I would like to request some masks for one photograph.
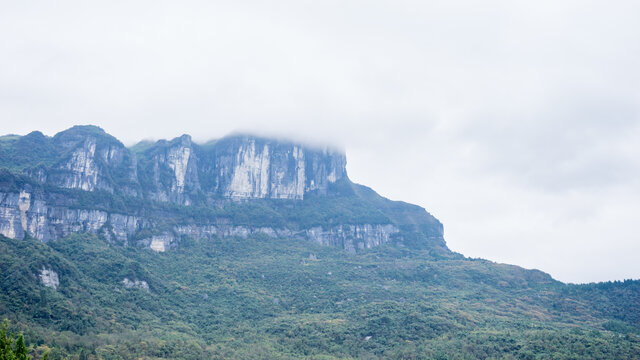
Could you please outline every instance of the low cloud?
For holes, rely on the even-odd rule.
[[[640,87],[640,26],[637,21],[640,5],[637,1],[541,1],[533,2],[413,1],[237,2],[117,1],[99,5],[78,1],[5,3],[0,14],[0,132],[24,134],[37,129],[50,135],[76,124],[94,123],[131,145],[144,138],[170,138],[189,132],[198,142],[242,130],[346,147],[350,176],[392,198],[421,204],[444,222],[448,245],[462,254],[543,269],[563,281],[582,282],[640,277],[640,266],[632,255],[640,250],[634,215],[640,213]]]

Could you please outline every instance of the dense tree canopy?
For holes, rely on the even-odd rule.
[[[635,359],[640,353],[640,323],[637,316],[640,303],[640,285],[638,280],[578,286],[558,283],[542,272],[455,256],[446,258],[428,251],[386,246],[355,254],[294,239],[260,237],[198,241],[184,237],[176,249],[160,254],[144,248],[115,246],[89,235],[76,235],[45,244],[33,239],[15,240],[0,237],[0,318],[7,317],[24,333],[34,359],[50,350],[50,358],[122,359],[285,358],[329,359],[333,358],[462,359],[482,358]],[[56,272],[61,282],[57,288],[44,287],[38,276],[43,267]],[[11,351],[16,353],[19,337],[11,339]],[[125,278],[135,285],[125,286]]]

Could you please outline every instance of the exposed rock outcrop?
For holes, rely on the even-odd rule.
[[[149,176],[150,180],[141,179],[144,189],[144,194],[155,201],[179,203],[187,205],[191,203],[190,196],[196,196],[200,190],[198,168],[197,151],[188,134],[171,141],[159,141],[147,151],[140,154],[145,176]]]
[[[93,126],[76,126],[49,138],[37,132],[13,140],[9,143],[6,166],[21,168],[21,172],[40,184],[65,189],[72,189],[92,192],[103,191],[108,193],[187,205],[202,196],[236,199],[248,199],[265,198],[302,200],[308,191],[326,192],[329,185],[346,177],[346,159],[343,153],[332,149],[319,149],[285,141],[272,140],[246,135],[235,135],[202,145],[193,143],[190,136],[184,135],[170,141],[163,140],[130,149],[101,129]],[[25,155],[19,152],[29,151],[28,146],[38,146],[41,153]]]
[[[21,239],[28,235],[45,242],[76,233],[89,233],[99,235],[111,242],[124,245],[132,243],[163,253],[176,246],[181,235],[198,239],[244,237],[259,234],[275,237],[301,238],[323,245],[338,247],[353,252],[391,242],[396,237],[401,238],[399,227],[416,229],[429,237],[437,239],[442,233],[441,224],[421,208],[380,198],[374,191],[361,189],[356,193],[347,177],[345,156],[342,152],[327,148],[314,148],[295,143],[244,135],[237,135],[200,145],[194,143],[189,135],[184,135],[173,140],[142,143],[130,149],[101,129],[93,126],[76,126],[50,138],[38,132],[5,138],[0,149],[0,235]],[[294,209],[309,196],[315,199],[321,211],[311,211],[317,220],[306,222],[287,208]],[[325,196],[350,196],[360,202],[357,206],[349,202],[334,206],[329,202],[316,200]],[[256,208],[249,204],[253,199],[273,199],[282,205],[273,207],[263,200],[255,200]],[[339,206],[354,206],[352,210],[345,210]],[[385,216],[384,211],[393,212],[394,216]],[[374,203],[381,208],[370,211]],[[257,211],[248,216],[242,211]],[[247,206],[234,209],[237,204]]]
[[[97,127],[86,126],[88,127],[75,127],[57,134],[53,139],[51,152],[58,154],[53,165],[48,170],[41,167],[25,172],[40,181],[45,180],[48,185],[69,189],[77,189],[87,191],[105,191],[111,193],[115,191],[131,196],[139,196],[139,188],[137,176],[137,163],[135,155],[120,142]]]
[[[347,224],[324,229],[320,226],[296,231],[284,228],[258,227],[232,226],[197,226],[193,225],[179,226],[175,228],[176,233],[194,238],[204,239],[215,237],[248,237],[252,235],[261,234],[276,238],[284,237],[299,238],[305,239],[322,245],[342,248],[354,254],[358,250],[367,249],[390,242],[395,234],[399,234],[400,230],[392,224]]]
[[[41,194],[23,191],[16,193],[0,193],[0,234],[12,238],[23,238],[28,234],[44,242],[50,241],[74,233],[90,233],[100,235],[114,242],[126,245],[134,235],[143,230],[153,230],[153,224],[151,220],[129,215],[108,212],[101,210],[77,209],[47,205]],[[345,224],[325,229],[318,227],[299,230],[284,228],[246,226],[229,224],[209,225],[176,225],[172,230],[177,234],[199,239],[218,237],[223,238],[240,237],[245,238],[252,235],[261,234],[276,238],[280,237],[303,238],[323,245],[339,247],[351,252],[380,245],[389,242],[393,234],[399,233],[399,229],[392,224]],[[137,241],[139,245],[147,247],[159,252],[164,252],[177,244],[173,233],[164,233]]]
[[[55,291],[59,285],[59,279],[58,274],[54,271],[50,269],[43,267],[39,273],[39,277],[41,282],[44,286],[53,288]]]
[[[236,199],[268,198],[279,199],[303,199],[305,194],[310,191],[319,191],[325,194],[330,184],[346,177],[346,159],[344,154],[330,149],[315,149],[292,143],[246,136],[235,136],[223,139],[203,151],[203,158],[212,160],[213,166],[203,166],[201,172],[214,179],[212,186],[203,190],[210,193],[217,193],[225,197]]]
[[[305,233],[308,239],[322,245],[338,247],[345,249],[349,252],[354,253],[358,250],[367,249],[387,243],[389,243],[393,235],[399,233],[399,229],[393,225],[389,224],[348,224],[324,230],[320,227],[317,227],[306,230]]]
[[[156,235],[152,236],[152,237],[141,240],[138,244],[149,248],[157,252],[164,252],[174,246],[175,246],[175,239],[173,235],[168,233],[164,233],[166,234]]]
[[[33,193],[23,190],[17,193],[6,193],[0,192],[0,234],[12,238],[23,239],[27,234],[44,242],[50,241],[74,233],[89,233],[103,235],[107,238],[115,240],[120,243],[126,244],[129,237],[148,225],[140,218],[133,216],[107,212],[102,210],[81,209],[48,205],[42,193],[34,192]]]
[[[124,278],[122,282],[125,287],[125,288],[129,289],[134,288],[138,288],[147,291],[149,291],[149,286],[147,282],[142,280],[131,280],[127,278]]]

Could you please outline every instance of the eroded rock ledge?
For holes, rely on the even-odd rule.
[[[141,143],[129,148],[99,128],[92,126],[77,126],[50,137],[36,131],[25,136],[0,137],[0,235],[18,239],[30,236],[46,242],[77,233],[96,234],[113,243],[148,247],[161,253],[178,245],[181,236],[199,239],[243,237],[259,234],[274,237],[299,238],[353,252],[402,239],[403,234],[417,233],[445,250],[441,223],[419,206],[384,199],[368,188],[351,183],[346,174],[346,158],[343,152],[328,148],[315,148],[296,143],[245,135],[236,135],[203,144],[195,144],[187,134],[169,141]]]

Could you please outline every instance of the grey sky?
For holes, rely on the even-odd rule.
[[[444,222],[448,246],[466,255],[542,269],[560,280],[575,282],[640,278],[640,236],[637,227],[640,211],[640,31],[639,1],[282,1],[278,2],[152,1],[0,1],[0,133],[25,133],[38,129],[50,135],[75,124],[97,124],[129,145],[144,138],[171,138],[187,132],[200,141],[243,130],[338,145],[347,149],[349,176],[391,198],[418,203]]]

